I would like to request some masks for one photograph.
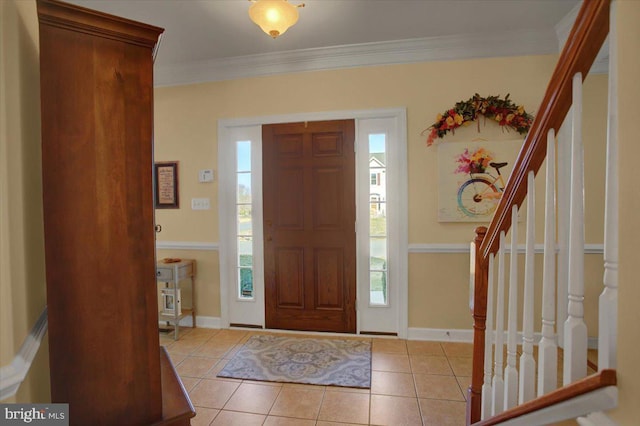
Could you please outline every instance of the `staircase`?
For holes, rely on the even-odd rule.
[[[613,424],[604,413],[617,405],[616,370],[618,230],[618,179],[617,175],[616,48],[615,25],[609,25],[615,22],[615,5],[608,0],[588,0],[583,3],[556,67],[534,122],[524,143],[493,219],[488,228],[479,226],[471,250],[472,313],[474,321],[474,352],[472,382],[468,391],[467,424],[482,425],[507,424],[536,426],[575,418],[583,425],[602,425]],[[599,299],[598,372],[587,377],[588,330],[584,320],[585,303],[584,170],[582,135],[582,84],[608,34],[609,38],[609,116],[606,146],[606,196],[604,220],[604,287]],[[536,191],[535,179],[543,180],[545,185],[543,268],[542,278],[534,276]],[[525,217],[524,282],[518,280],[519,239],[517,223],[524,200],[527,200]],[[534,324],[535,293],[541,293],[541,323]],[[537,337],[533,332],[536,328],[542,331]]]

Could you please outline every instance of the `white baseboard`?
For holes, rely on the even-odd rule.
[[[471,343],[473,340],[473,330],[469,329],[442,329],[420,328],[413,328],[408,328],[407,339],[412,340],[438,341],[463,342]]]
[[[221,320],[219,317],[201,316],[196,316],[196,324],[198,328],[208,328],[217,329],[221,328]],[[179,325],[185,327],[192,327],[192,316],[186,316],[180,321]],[[166,321],[159,321],[159,325],[166,325]]]

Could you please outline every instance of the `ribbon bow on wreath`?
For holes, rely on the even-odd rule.
[[[453,108],[446,111],[436,117],[436,122],[423,131],[421,135],[429,131],[426,143],[429,147],[433,144],[436,138],[443,138],[450,131],[454,134],[456,128],[462,126],[466,126],[477,119],[478,114],[482,115],[486,118],[493,119],[501,126],[506,126],[514,129],[520,134],[526,134],[528,131],[533,121],[533,116],[525,111],[523,106],[519,106],[509,99],[508,93],[503,100],[498,96],[490,96],[486,98],[481,97],[476,93],[473,97],[466,101],[457,102]]]

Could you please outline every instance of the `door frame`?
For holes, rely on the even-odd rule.
[[[356,240],[357,266],[357,335],[363,330],[371,331],[376,329],[366,322],[370,318],[380,317],[382,307],[370,307],[368,293],[368,278],[365,289],[364,277],[368,277],[369,259],[361,254],[368,253],[368,234],[363,232],[362,220],[368,217],[369,202],[362,203],[366,191],[368,201],[369,185],[362,187],[363,182],[368,182],[369,169],[367,156],[358,154],[364,148],[360,133],[367,128],[366,123],[382,119],[391,120],[394,144],[389,149],[390,161],[394,161],[395,184],[392,188],[396,200],[388,206],[388,216],[397,218],[388,222],[389,243],[388,248],[390,269],[389,274],[389,283],[395,283],[390,299],[394,306],[391,323],[399,338],[406,338],[408,327],[408,203],[406,108],[401,108],[384,109],[336,111],[311,113],[301,113],[218,120],[218,167],[219,183],[218,202],[220,249],[219,253],[220,279],[221,327],[229,327],[231,320],[231,310],[253,316],[253,320],[247,323],[265,327],[264,306],[264,282],[262,261],[264,256],[262,229],[255,226],[262,223],[261,125],[265,124],[352,119],[356,120],[356,216],[358,222]],[[240,302],[235,296],[236,284],[236,271],[235,160],[234,142],[239,135],[252,134],[254,138],[260,132],[260,141],[252,140],[252,160],[252,177],[254,240],[254,259],[259,260],[254,266],[254,299]]]

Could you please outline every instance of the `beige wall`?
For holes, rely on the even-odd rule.
[[[618,73],[618,121],[619,151],[618,155],[620,199],[619,226],[620,234],[619,249],[620,253],[619,274],[618,360],[619,407],[614,413],[614,418],[621,425],[637,425],[640,418],[640,370],[638,366],[640,334],[640,310],[638,306],[640,299],[640,283],[638,278],[639,252],[637,247],[640,240],[640,228],[638,224],[638,213],[640,209],[640,190],[637,184],[640,180],[640,169],[637,162],[640,157],[640,140],[637,129],[640,115],[640,84],[638,80],[638,72],[640,65],[640,2],[632,0],[616,1],[618,8],[617,30],[619,42]]]
[[[441,223],[437,222],[437,146],[427,148],[420,132],[434,121],[436,114],[477,93],[501,95],[511,94],[511,98],[535,114],[556,61],[555,55],[399,65],[284,75],[155,89],[155,152],[157,161],[179,160],[181,209],[157,211],[156,219],[164,227],[157,239],[164,241],[218,242],[217,183],[197,183],[197,170],[204,168],[217,168],[217,119],[251,117],[304,112],[406,107],[408,120],[409,243],[468,243],[477,224]],[[429,254],[413,253],[409,260],[409,326],[421,328],[471,328],[471,321],[468,311],[468,256],[463,254]],[[602,243],[602,178],[604,174],[603,148],[600,142],[606,128],[606,76],[588,76],[585,87],[585,136],[587,169],[586,236],[588,243]],[[216,267],[200,271],[197,281],[199,315],[220,312],[219,279],[216,251],[196,251],[180,254],[176,251],[162,249],[158,257],[182,256],[197,257]],[[458,129],[455,135],[447,137],[448,143],[481,137],[485,139],[514,139],[519,136],[515,132],[506,133],[493,123],[481,124],[481,134],[474,126]],[[602,265],[601,256],[587,274],[587,288],[599,289]],[[207,211],[191,211],[190,200],[194,197],[210,197],[213,209]],[[537,209],[537,241],[543,242],[543,203],[539,201]],[[543,199],[544,179],[537,179],[538,201]],[[525,221],[521,221],[519,236],[523,243]],[[588,311],[587,318],[591,326],[597,323],[592,317]],[[590,328],[590,335],[595,335],[596,326]]]
[[[181,210],[157,212],[158,221],[165,229],[158,239],[172,241],[218,241],[216,204],[209,212],[193,212],[188,208],[190,197],[208,197],[217,200],[217,184],[196,184],[196,171],[201,168],[217,168],[216,147],[216,120],[224,118],[345,109],[361,109],[406,106],[408,113],[411,243],[437,243],[468,242],[473,225],[437,224],[434,193],[428,187],[435,179],[435,149],[426,150],[419,134],[437,113],[472,94],[502,94],[510,91],[512,98],[534,112],[554,63],[555,57],[528,57],[395,66],[313,73],[158,89],[156,93],[156,156],[158,160],[181,160]],[[45,303],[40,173],[37,20],[33,1],[0,0],[0,213],[0,366],[9,363]],[[640,238],[636,212],[640,211],[637,159],[640,155],[635,119],[640,115],[640,92],[636,74],[640,66],[640,2],[624,0],[619,3],[620,67],[619,105],[620,113],[620,241],[619,370],[620,407],[612,414],[621,425],[632,425],[640,415],[640,371],[637,367],[640,314],[636,304],[640,297],[636,267],[638,260],[636,245]],[[468,280],[466,255],[414,254],[410,255],[410,325],[416,327],[469,328],[465,322]],[[157,255],[197,258],[199,265],[198,291],[202,297],[197,306],[202,315],[219,316],[219,268],[216,251],[161,251]],[[29,376],[14,401],[48,401],[49,395],[47,344],[45,340]],[[587,195],[587,243],[600,243],[601,229],[590,223],[600,201]],[[590,171],[602,169],[602,158],[587,151],[584,158],[587,164],[586,182],[601,181]],[[585,96],[602,97],[606,90],[599,77],[588,77]],[[587,126],[602,118],[594,103],[586,102]],[[602,267],[590,267],[587,278],[598,281]],[[479,135],[462,130],[454,138],[469,139]],[[598,125],[594,131],[584,131],[589,146],[589,135],[603,132]],[[481,138],[496,133],[490,129],[482,128]],[[442,283],[454,281],[456,287],[449,289]]]
[[[0,2],[0,30],[2,35],[0,48],[0,154],[0,365],[9,364],[46,304],[42,212],[39,75],[37,18],[35,2],[8,0]],[[45,402],[49,401],[48,348],[46,337],[27,378],[16,395],[12,400],[20,402]]]

